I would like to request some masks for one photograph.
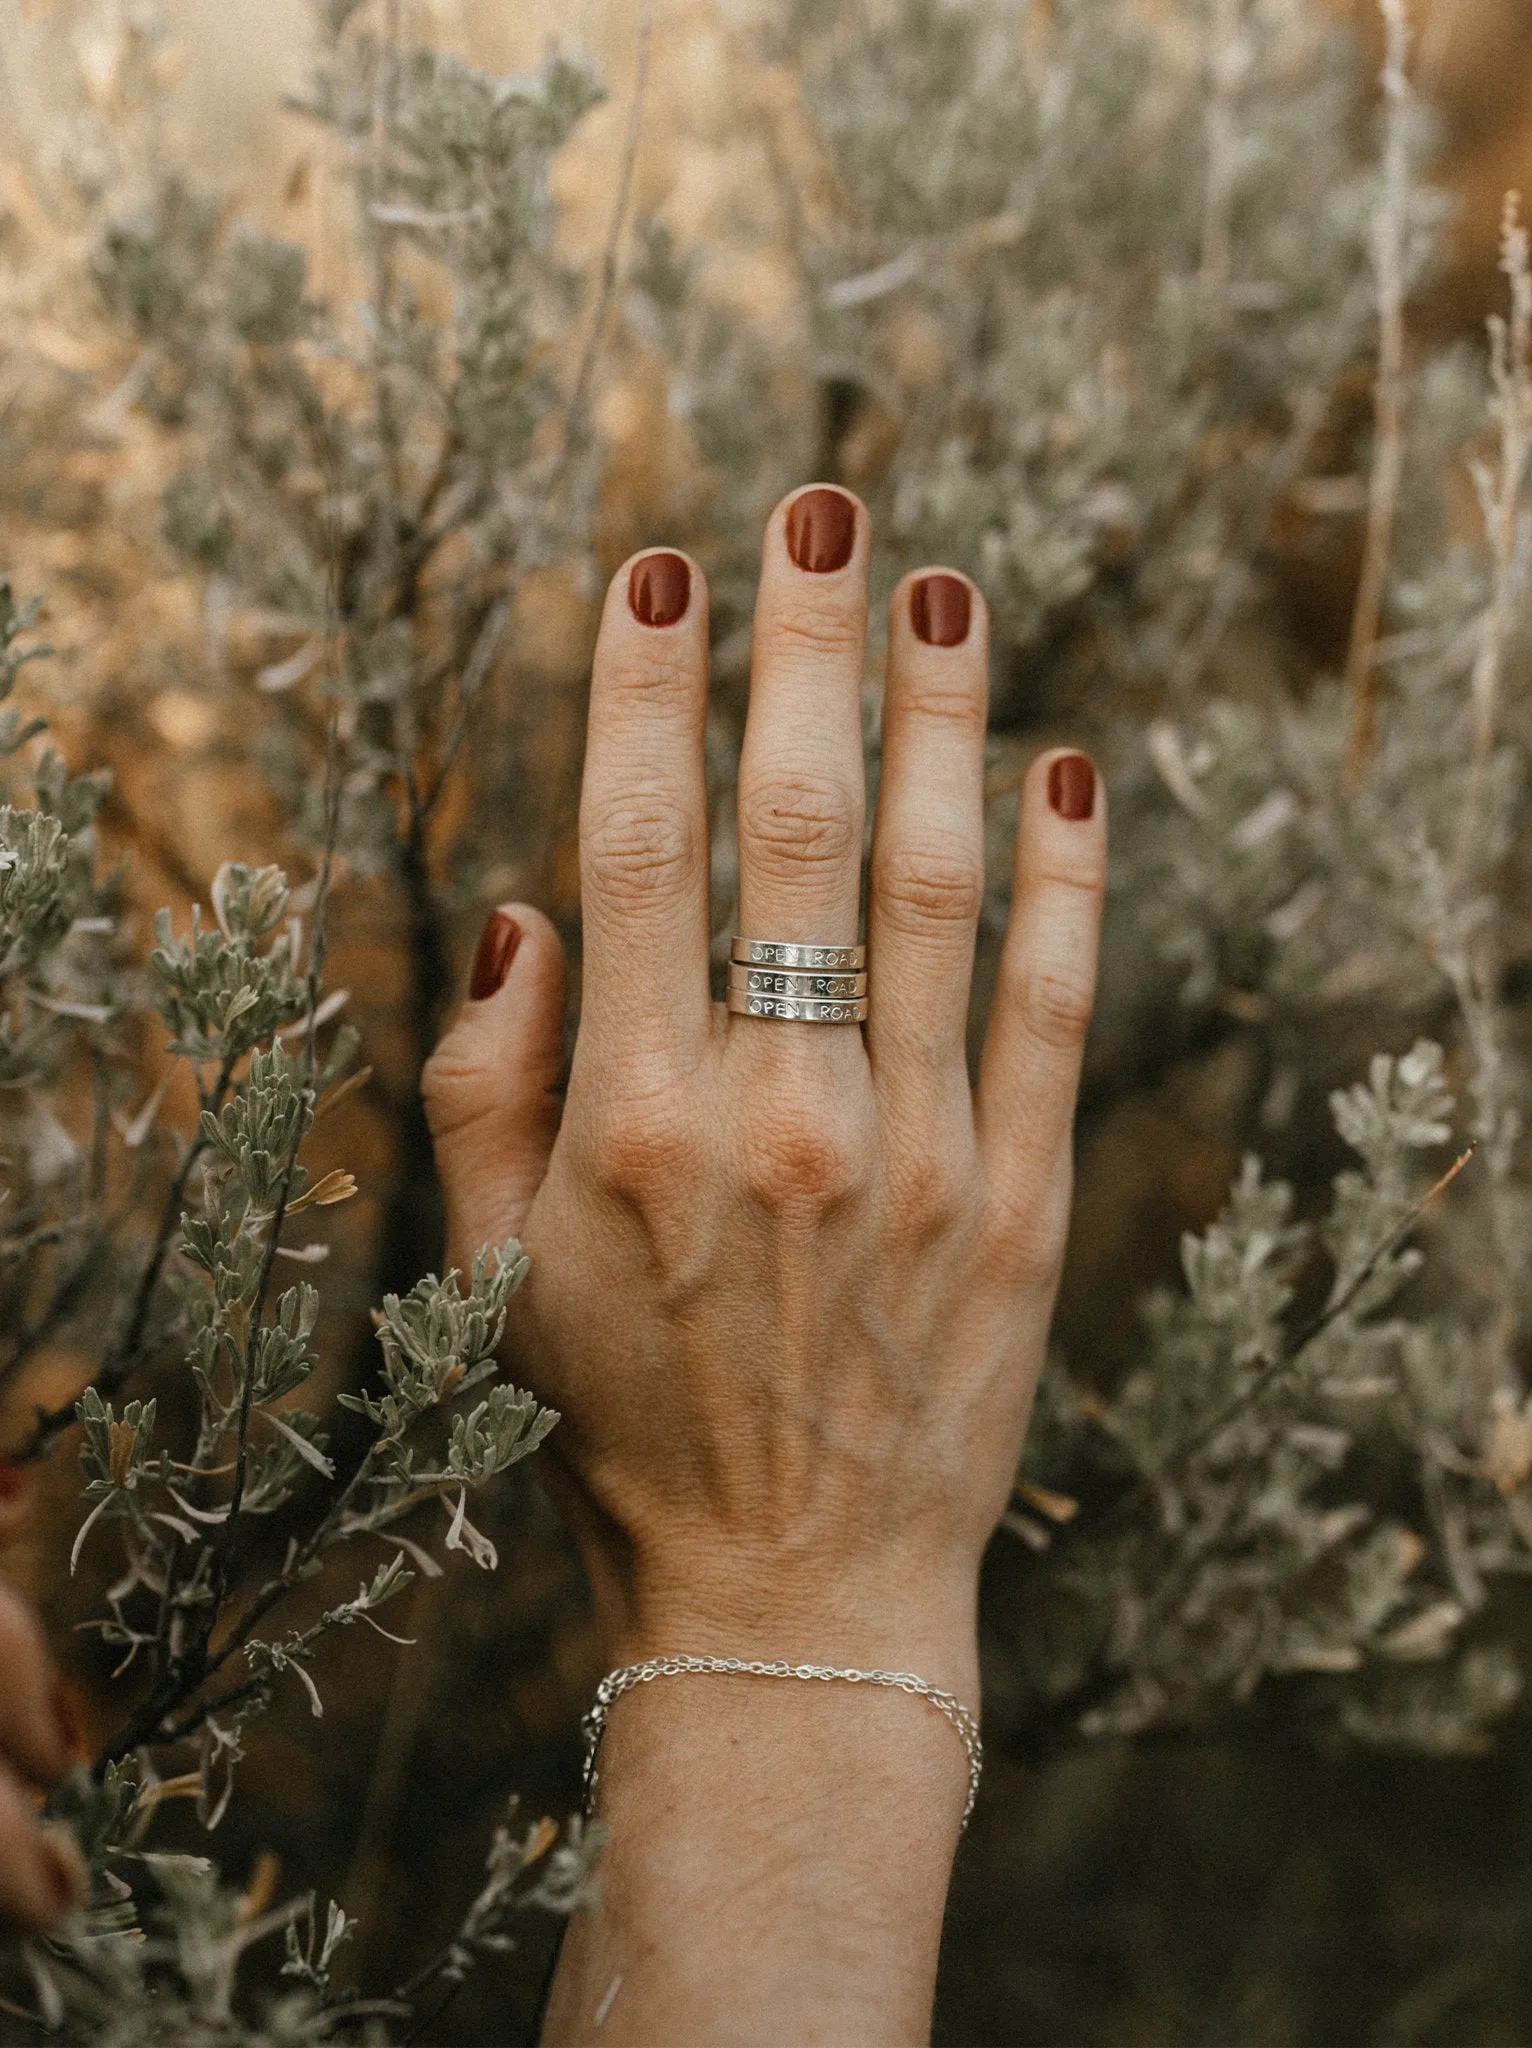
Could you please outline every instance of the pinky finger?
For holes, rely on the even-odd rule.
[[[35,1930],[53,1927],[83,1900],[87,1882],[84,1861],[72,1835],[62,1827],[38,1825],[32,1800],[10,1770],[0,1764],[0,1922]]]
[[[1071,1178],[1070,1147],[1083,1044],[1094,998],[1106,861],[1105,792],[1090,760],[1082,754],[1056,749],[1033,762],[1022,789],[1012,907],[980,1070],[976,1115],[986,1176],[1002,1216],[1014,1231],[1055,1255],[1061,1250]]]

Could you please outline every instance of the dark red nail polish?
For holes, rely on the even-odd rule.
[[[0,1464],[0,1505],[11,1505],[19,1501],[25,1490],[25,1474],[21,1467],[8,1460],[2,1460]]]
[[[939,573],[920,578],[910,592],[910,622],[917,638],[925,644],[946,647],[959,646],[968,636],[971,614],[970,588],[964,580],[951,574]]]
[[[690,568],[686,559],[672,551],[648,555],[636,563],[630,573],[629,590],[630,609],[638,622],[651,627],[669,626],[679,621],[687,610],[690,594]]]
[[[1091,761],[1083,754],[1071,753],[1059,757],[1051,766],[1048,778],[1048,798],[1051,808],[1062,818],[1072,821],[1086,820],[1092,815],[1095,801],[1096,774]]]
[[[484,1000],[498,992],[506,979],[522,936],[521,927],[504,911],[497,910],[487,919],[475,954],[470,978],[469,993],[471,1000]]]
[[[835,488],[820,486],[803,493],[789,506],[786,519],[786,541],[791,558],[799,568],[816,573],[828,573],[841,569],[849,562],[854,548],[856,531],[855,502],[845,493]]]

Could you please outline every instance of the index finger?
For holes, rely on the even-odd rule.
[[[581,892],[584,921],[584,973],[581,1031],[622,1049],[692,1051],[710,1031],[708,856],[704,748],[707,683],[707,591],[701,573],[682,554],[655,550],[637,557],[620,569],[608,588],[593,669],[580,819]]]

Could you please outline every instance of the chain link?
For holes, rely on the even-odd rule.
[[[592,1707],[581,1722],[585,1745],[584,1794],[586,1812],[593,1810],[598,1782],[597,1757],[611,1707],[623,1694],[658,1678],[689,1674],[742,1674],[773,1678],[861,1684],[897,1689],[926,1700],[950,1722],[963,1742],[969,1765],[969,1789],[961,1823],[965,1830],[976,1800],[982,1769],[982,1748],[976,1717],[959,1698],[910,1672],[827,1667],[819,1665],[669,1653],[616,1669],[600,1681]]]

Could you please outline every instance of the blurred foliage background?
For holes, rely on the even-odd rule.
[[[1530,990],[1517,762],[1529,675],[1523,621],[1506,626],[1490,761],[1440,705],[1470,703],[1450,654],[1486,601],[1462,450],[1475,445],[1485,397],[1484,317],[1506,298],[1505,192],[1532,183],[1532,21],[1525,0],[1420,0],[1410,50],[1412,88],[1431,108],[1396,228],[1409,276],[1410,437],[1397,572],[1384,598],[1391,662],[1438,669],[1380,694],[1370,761],[1349,780],[1355,616],[1375,484],[1376,299],[1368,237],[1388,201],[1373,176],[1383,24],[1369,2],[866,9],[860,41],[839,12],[667,0],[652,18],[630,0],[400,0],[397,32],[496,74],[531,74],[551,37],[586,53],[607,90],[554,155],[554,239],[530,286],[532,406],[516,491],[430,508],[468,537],[409,614],[429,754],[450,736],[454,679],[475,670],[472,739],[416,835],[413,873],[384,740],[350,758],[354,810],[332,919],[329,981],[347,990],[372,1080],[326,1123],[322,1165],[345,1165],[361,1195],[323,1230],[322,1375],[351,1387],[371,1349],[365,1307],[439,1258],[417,1068],[458,985],[485,905],[522,895],[545,905],[579,950],[574,836],[586,667],[605,575],[633,546],[691,547],[715,586],[719,930],[728,929],[727,811],[759,521],[782,489],[834,475],[866,496],[885,585],[918,559],[956,560],[983,582],[998,618],[989,901],[976,1017],[1003,913],[1007,800],[1037,746],[1085,739],[1114,776],[1125,850],[1081,1118],[1080,1190],[1057,1331],[1063,1393],[1046,1404],[1015,1529],[999,1536],[987,1587],[990,1757],[952,1899],[936,2037],[948,2043],[1519,2043],[1532,2010],[1532,1715],[1493,1667],[1430,1705],[1440,1739],[1420,1736],[1427,1708],[1363,1687],[1466,1625],[1525,1654],[1532,1628],[1521,1586],[1480,1581],[1520,1542],[1520,1018]],[[345,310],[373,290],[336,134],[282,102],[308,86],[315,14],[301,0],[0,0],[0,563],[20,594],[44,591],[53,660],[26,673],[74,769],[111,770],[104,842],[129,938],[172,904],[180,924],[223,860],[282,859],[304,874],[314,798],[317,660],[286,527],[242,519],[252,328],[227,347],[217,324],[133,296],[133,252],[170,250],[201,301],[203,257],[240,224],[305,252],[304,295]],[[1451,1436],[1463,1498],[1399,1539],[1379,1612],[1339,1602],[1307,1554],[1197,1583],[1217,1627],[1141,1663],[1058,1619],[1048,1523],[1163,1472],[1133,1370],[1152,1352],[1134,1302],[1158,1286],[1182,1290],[1182,1233],[1208,1231],[1253,1146],[1294,1188],[1294,1214],[1321,1218],[1344,1163],[1325,1104],[1380,1049],[1448,1043],[1447,1080],[1481,1119],[1481,1190],[1396,1276],[1419,1348],[1459,1325],[1478,1347]],[[218,1854],[237,1878],[274,1852],[285,1891],[317,1887],[360,1916],[357,1979],[402,1977],[441,1944],[509,1790],[551,1813],[577,1798],[575,1725],[599,1673],[577,1568],[534,1480],[508,1480],[483,1519],[504,1562],[420,1581],[396,1624],[417,1648],[331,1650],[322,1725],[291,1699],[253,1745]],[[104,1741],[118,1721],[108,1664],[72,1627],[100,1587],[67,1582],[63,1562],[78,1523],[78,1471],[64,1448],[32,1470],[38,1501],[23,1550],[8,1560],[41,1608]],[[1445,803],[1483,812],[1485,843],[1463,854],[1461,1016],[1452,1010],[1452,902],[1429,932],[1404,857],[1379,880],[1357,848],[1417,811],[1428,842]],[[478,1973],[454,2005],[445,2040],[522,2038],[553,1933],[532,1923],[503,1969]],[[65,1402],[91,1373],[99,1296],[30,1356],[5,1396],[18,1437],[35,1406]],[[1366,1453],[1381,1528],[1411,1530],[1420,1419]],[[1306,1428],[1314,1527],[1350,1497],[1319,1477],[1334,1417],[1285,1411],[1267,1461]],[[1154,1580],[1151,1550],[1080,1556],[1098,1605]],[[359,568],[348,626],[382,676],[392,631]],[[1307,1647],[1232,1651],[1245,1612],[1279,1610]],[[462,309],[461,275],[400,261],[427,314]],[[1213,1320],[1166,1333],[1151,1354],[1214,1372]],[[1116,1412],[1137,1467],[1078,1451],[1080,1430]],[[1299,1328],[1324,1289],[1300,1262],[1271,1328]],[[1221,93],[1230,192],[1207,197]],[[147,1096],[165,1068],[152,1029],[133,1054]],[[228,484],[236,542],[189,475]],[[1246,1279],[1286,1256],[1235,1233]],[[1349,1324],[1334,1370],[1380,1364]],[[1493,903],[1498,949],[1487,996],[1478,935]],[[166,212],[170,178],[216,203]]]

